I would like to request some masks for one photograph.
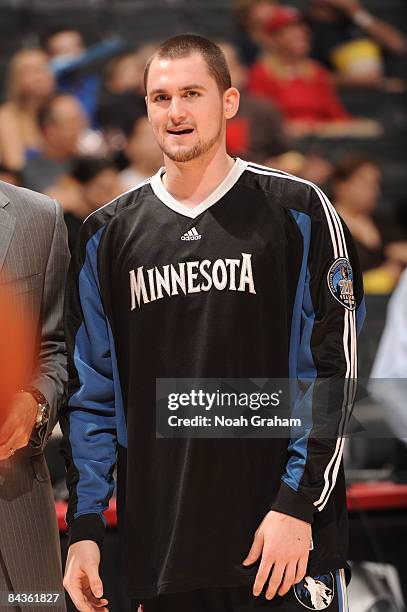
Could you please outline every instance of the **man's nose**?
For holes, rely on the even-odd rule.
[[[174,96],[171,101],[168,111],[168,115],[172,122],[176,124],[181,123],[185,119],[186,115],[186,111],[185,106],[182,99]]]

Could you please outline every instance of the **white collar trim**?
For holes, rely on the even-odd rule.
[[[178,213],[194,219],[221,199],[235,184],[246,168],[248,163],[237,157],[235,162],[229,173],[213,192],[203,201],[193,208],[190,208],[182,204],[174,198],[165,188],[161,178],[165,171],[163,166],[151,179],[151,186],[156,196],[168,207]]]

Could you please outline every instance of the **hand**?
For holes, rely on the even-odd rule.
[[[273,568],[266,593],[266,599],[271,600],[277,592],[281,596],[286,594],[293,585],[301,581],[305,576],[311,540],[311,525],[299,519],[271,510],[265,517],[255,533],[254,540],[247,558],[243,561],[243,565],[253,564],[261,556],[261,560],[253,588],[253,595],[257,596],[261,593],[272,568]]]
[[[15,396],[7,416],[0,429],[0,460],[8,459],[17,449],[24,448],[28,444],[35,422],[38,408],[38,404],[32,395],[27,392],[18,392]]]
[[[65,575],[63,584],[70,596],[77,610],[81,612],[108,612],[107,606],[108,600],[103,598],[103,584],[99,575],[100,553],[99,547],[94,541],[88,540],[73,543],[69,548],[65,571]]]
[[[389,243],[385,248],[385,254],[388,259],[397,263],[405,265],[407,264],[407,241],[400,240],[402,241],[397,241]]]

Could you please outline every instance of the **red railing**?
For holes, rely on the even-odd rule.
[[[347,505],[350,512],[360,509],[367,510],[394,509],[403,508],[407,508],[407,484],[398,484],[388,481],[358,483],[350,485],[347,490]],[[65,515],[66,513],[67,503],[59,500],[55,505],[58,521],[58,525],[61,532],[66,531]],[[117,525],[116,506],[116,499],[111,499],[108,510],[106,510],[105,515],[107,522],[110,527],[114,527]]]

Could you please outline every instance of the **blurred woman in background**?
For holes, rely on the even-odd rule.
[[[48,59],[45,53],[38,49],[25,49],[18,52],[13,56],[8,69],[6,93],[6,101],[0,108],[0,157],[2,165],[14,171],[20,171],[28,158],[36,153],[41,147],[41,131],[38,124],[38,114],[41,107],[54,91],[55,87],[54,77],[48,65]]]
[[[407,235],[398,227],[394,218],[390,212],[378,210],[378,206],[381,194],[381,183],[382,175],[380,167],[374,161],[367,157],[355,154],[349,154],[338,163],[334,169],[332,180],[332,194],[334,206],[349,228],[356,244],[362,270],[365,274],[365,291],[372,293],[386,293],[392,290],[399,278],[402,271],[407,265]]]

